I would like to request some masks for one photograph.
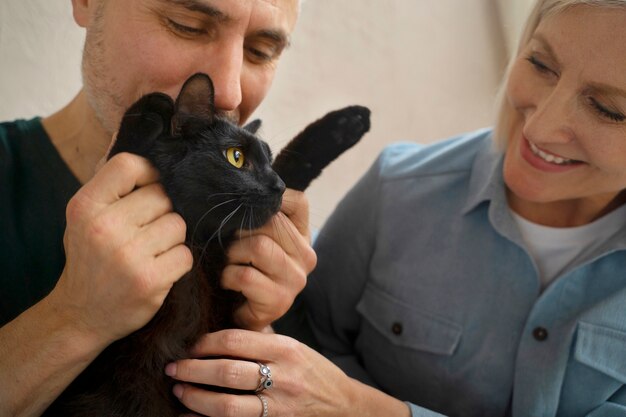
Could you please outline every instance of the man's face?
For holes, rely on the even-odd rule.
[[[116,131],[125,109],[144,94],[157,91],[176,97],[184,81],[190,76],[198,72],[208,73],[215,84],[215,104],[217,109],[238,123],[243,123],[259,105],[267,93],[273,79],[279,57],[286,46],[297,17],[298,0],[93,0],[82,15],[75,10],[75,16],[79,24],[88,28],[83,59],[83,80],[88,99],[103,127],[110,133]]]

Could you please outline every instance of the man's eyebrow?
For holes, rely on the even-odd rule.
[[[232,21],[232,18],[217,8],[199,0],[162,0],[166,3],[178,5],[183,7],[190,11],[201,13],[225,23]],[[264,29],[253,33],[257,36],[266,38],[271,40],[281,48],[287,48],[290,44],[290,38],[284,31],[271,29]]]
[[[258,37],[265,38],[270,40],[282,49],[288,47],[290,44],[290,39],[288,35],[284,32],[280,30],[267,29],[263,29],[254,32],[253,35]]]
[[[232,20],[229,16],[217,8],[206,3],[202,1],[196,0],[165,0],[165,3],[173,4],[181,6],[192,12],[198,12],[206,15],[210,17],[218,20],[222,22],[227,22]]]

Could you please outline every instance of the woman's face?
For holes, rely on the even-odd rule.
[[[511,206],[530,205],[535,208],[550,207],[550,203],[565,204],[583,208],[592,218],[604,209],[626,186],[626,8],[616,9],[577,6],[543,20],[513,66],[507,85],[507,99],[515,110],[504,165],[504,178],[509,189]]]

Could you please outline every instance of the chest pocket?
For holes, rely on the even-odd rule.
[[[368,284],[362,298],[356,308],[366,321],[392,344],[397,346],[440,355],[452,355],[459,343],[462,332],[461,326],[447,319],[404,302]]]
[[[583,322],[579,322],[578,335],[575,351],[575,356],[576,360],[609,376],[626,385],[626,332],[597,325]]]
[[[558,416],[586,415],[595,416],[604,416],[615,415],[606,408],[624,405],[624,385],[626,381],[626,332],[600,325],[580,321],[577,326],[575,344],[572,350],[573,354],[569,361],[561,390]]]

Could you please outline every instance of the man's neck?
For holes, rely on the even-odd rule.
[[[56,113],[43,119],[42,123],[52,142],[70,169],[81,183],[89,181],[95,173],[98,163],[105,155],[111,141],[111,136],[100,124],[87,100],[83,89],[67,106]]]

